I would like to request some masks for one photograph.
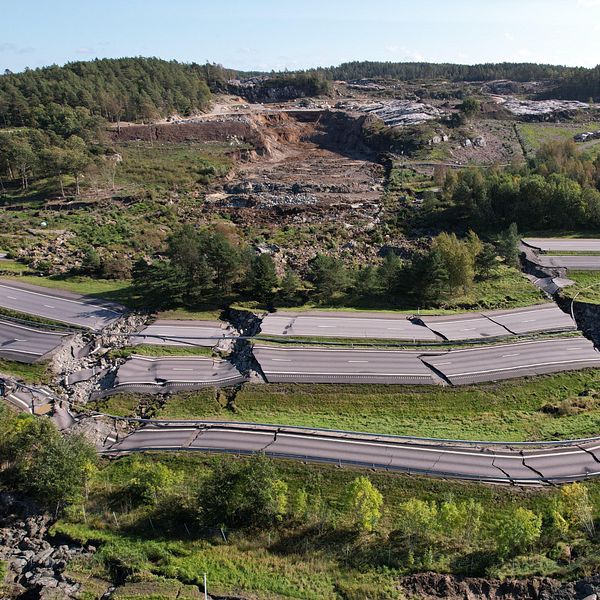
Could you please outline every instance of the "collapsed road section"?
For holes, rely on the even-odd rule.
[[[32,363],[44,360],[48,358],[59,349],[70,336],[69,332],[63,331],[48,331],[32,324],[25,325],[0,318],[0,357],[25,363]]]
[[[190,450],[240,454],[263,453],[275,457],[367,467],[439,477],[508,484],[533,485],[570,482],[600,476],[600,462],[596,455],[600,448],[600,442],[597,438],[562,442],[502,444],[395,437],[329,430],[229,422],[156,422],[149,422],[126,437],[107,448],[106,452],[110,454],[155,450]]]
[[[179,356],[154,358],[142,356],[133,356],[118,368],[113,387],[105,391],[103,396],[125,390],[143,393],[164,393],[177,390],[188,390],[211,386],[218,387],[236,385],[247,380],[230,361],[204,357],[191,357]]]
[[[423,362],[443,375],[452,385],[461,385],[564,371],[595,367],[600,367],[600,354],[594,347],[593,343],[582,336],[570,336],[561,338],[518,343],[503,344],[450,351],[441,355],[422,356]]]

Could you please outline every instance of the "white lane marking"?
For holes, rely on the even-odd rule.
[[[82,302],[70,299],[57,296],[53,296],[39,292],[24,289],[16,288],[2,284],[0,284],[0,288],[1,287],[12,290],[18,289],[18,291],[23,293],[36,295],[57,300],[78,304],[88,307],[100,308],[100,309],[108,311],[118,315],[122,315],[124,313],[109,308],[105,306]]]
[[[334,325],[319,325],[316,327],[321,328],[335,328],[338,326]]]
[[[48,305],[44,304],[43,306],[47,308],[49,308],[54,309],[55,307],[51,305]]]
[[[7,348],[8,351],[21,354],[28,354],[36,356],[40,356],[44,353],[43,352],[29,351],[28,350],[16,349]]]
[[[583,359],[580,359],[556,361],[542,363],[528,364],[502,368],[498,368],[471,372],[449,374],[449,376],[454,377],[473,375],[491,373],[505,371],[517,370],[525,368],[548,366],[564,364],[565,365],[584,362],[592,362],[595,360],[599,360],[599,358],[594,359],[592,358],[587,358]]]
[[[509,354],[503,354],[502,357],[511,357],[518,356],[521,354],[517,353],[511,353]]]
[[[27,403],[13,394],[9,394],[8,398],[9,398],[23,406],[30,412],[31,412],[30,407]]]
[[[476,328],[464,328],[460,331],[472,331],[478,329]]]
[[[195,369],[191,368],[174,368],[171,370],[176,371],[192,371]]]
[[[299,375],[307,377],[314,376],[359,376],[382,377],[423,377],[429,379],[432,377],[428,374],[420,373],[385,373],[349,372],[312,372],[303,371],[299,372],[263,370],[266,374],[283,375]]]
[[[459,349],[448,351],[452,354],[475,352],[488,352],[503,348],[521,348],[526,346],[539,345],[558,345],[573,342],[573,337],[567,338],[549,340],[538,340],[526,342],[499,344],[488,347],[479,347],[463,349]],[[591,342],[581,336],[576,337],[581,337],[581,342],[587,342],[584,346],[592,346]]]
[[[435,363],[435,366],[445,365],[452,364],[452,361],[446,361],[444,362],[439,362]]]
[[[366,360],[349,360],[346,362],[351,363],[367,363],[370,361]]]
[[[293,360],[289,359],[273,358],[272,361],[279,362],[293,362],[291,361]]]
[[[8,296],[6,297],[13,300],[17,300],[17,298],[12,296]]]
[[[40,335],[66,336],[70,334],[64,333],[54,332],[28,327],[22,325],[14,324],[11,322],[0,320],[0,324],[4,325],[11,328],[21,329],[33,332]]]
[[[522,462],[523,458],[521,454],[517,452],[510,454],[492,453],[494,452],[484,453],[480,451],[466,451],[446,449],[446,447],[429,447],[413,445],[385,443],[377,440],[353,440],[341,437],[324,436],[316,435],[309,435],[301,433],[286,433],[282,432],[278,434],[278,439],[282,437],[303,438],[326,441],[337,443],[393,448],[404,450],[418,451],[450,454],[481,457],[514,459]],[[567,450],[559,452],[545,452],[537,454],[525,454],[526,459],[531,459],[560,456],[583,454],[600,449],[600,445],[592,447],[586,447],[586,449],[571,450]],[[272,437],[272,432],[264,432],[248,430],[222,428],[217,430],[219,432],[242,433],[248,433],[252,435],[267,435]],[[181,431],[185,429],[173,428],[174,431]],[[147,431],[153,431],[146,429],[141,429],[140,432]]]

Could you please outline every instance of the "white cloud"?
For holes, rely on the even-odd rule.
[[[581,6],[588,7],[600,7],[600,0],[577,0],[577,4]]]

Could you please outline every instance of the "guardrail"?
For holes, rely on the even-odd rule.
[[[188,419],[151,419],[136,417],[128,417],[95,411],[83,413],[78,418],[87,415],[93,418],[102,417],[129,422],[168,428],[176,428],[186,426],[193,426],[198,428],[231,429],[282,432],[288,431],[300,433],[307,435],[328,435],[332,437],[342,437],[346,439],[359,438],[365,438],[380,441],[390,440],[396,442],[420,443],[424,445],[446,444],[453,445],[489,447],[500,446],[508,448],[578,446],[595,442],[600,442],[600,435],[586,438],[559,440],[518,441],[468,440],[445,438],[439,438],[412,436],[343,430],[318,427],[237,421],[223,421]],[[38,391],[35,387],[30,386],[11,380],[10,384],[32,391]],[[0,378],[0,383],[6,383],[6,378]]]

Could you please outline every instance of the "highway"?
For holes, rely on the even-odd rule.
[[[574,370],[590,367],[600,367],[600,353],[595,350],[592,342],[583,337],[574,337],[497,345],[449,351],[445,354],[436,356],[423,356],[422,361],[442,374],[454,385],[467,384],[563,371]]]
[[[233,331],[223,323],[216,321],[191,321],[159,320],[130,337],[129,341],[130,345],[147,344],[169,346],[194,346],[211,347],[224,337],[232,335]]]
[[[520,335],[529,333],[576,330],[577,327],[570,315],[564,312],[554,303],[544,304],[504,311],[491,311],[483,312],[482,314],[502,326],[511,334]]]
[[[0,319],[0,356],[7,359],[27,363],[33,363],[47,358],[53,353],[58,350],[68,337],[69,333],[59,332],[53,332],[18,324]]]
[[[497,446],[484,443],[449,442],[442,440],[424,440],[304,428],[291,428],[253,424],[189,422],[165,424],[152,423],[144,426],[108,448],[106,452],[113,454],[136,451],[159,450],[189,450],[245,454],[263,452],[270,456],[311,461],[329,462],[340,465],[352,465],[447,478],[452,478],[520,485],[570,482],[600,475],[600,442],[596,440],[584,440],[576,444],[540,444],[539,448],[515,445]]]
[[[539,255],[536,259],[537,264],[542,267],[551,268],[565,268],[568,270],[600,270],[600,255]]]
[[[355,339],[363,338],[414,341],[438,341],[439,339],[433,332],[421,325],[412,322],[406,316],[372,313],[334,313],[312,311],[304,313],[277,312],[268,314],[262,321],[261,334],[268,335],[294,337],[325,337]]]
[[[429,384],[437,383],[432,372],[424,366],[419,357],[420,352],[352,349],[339,349],[272,347],[255,344],[254,354],[268,382],[347,383]]]
[[[562,252],[600,252],[600,239],[592,238],[585,239],[581,238],[526,238],[521,241],[527,245],[538,250],[547,252],[551,251]]]
[[[96,330],[100,330],[120,317],[125,311],[124,307],[97,299],[91,299],[78,295],[37,286],[14,282],[9,280],[0,280],[0,307],[57,321]]]
[[[202,387],[234,385],[245,381],[245,377],[228,361],[204,357],[187,357],[179,356],[154,358],[141,356],[133,356],[119,367],[113,387],[110,391],[114,393],[125,389],[138,392],[161,393],[168,391],[197,389]]]
[[[497,337],[510,335],[510,332],[504,327],[490,319],[480,314],[476,314],[441,316],[434,316],[430,317],[426,316],[420,317],[422,321],[428,328],[437,333],[445,340],[456,341],[489,337]]]
[[[493,311],[487,311],[480,313],[469,313],[446,316],[423,316],[419,319],[429,328],[448,341],[459,341],[471,339],[482,339],[488,337],[498,337],[543,332],[576,330],[576,325],[570,316],[562,311],[554,302],[517,309]]]

